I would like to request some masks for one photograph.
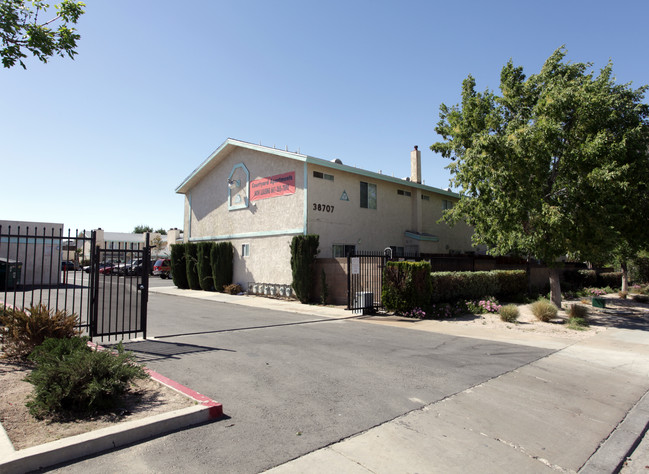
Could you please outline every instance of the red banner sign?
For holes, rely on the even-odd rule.
[[[295,194],[295,172],[289,172],[278,175],[259,179],[251,181],[250,186],[250,201],[254,201],[274,197],[291,194]]]

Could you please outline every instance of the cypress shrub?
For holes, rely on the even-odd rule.
[[[171,274],[175,285],[180,289],[189,289],[189,284],[187,279],[186,258],[185,259],[186,244],[175,244],[171,246]]]
[[[291,258],[290,262],[292,271],[292,287],[297,297],[301,303],[307,303],[310,299],[310,293],[313,278],[312,271],[312,267],[316,256],[318,252],[319,240],[319,235],[300,235],[292,237],[291,246]]]
[[[210,256],[211,268],[213,281],[216,291],[223,292],[225,288],[232,284],[233,276],[233,268],[234,248],[231,242],[219,242],[212,246]]]
[[[431,267],[429,262],[388,262],[383,274],[383,288],[381,297],[383,305],[390,311],[394,311],[402,313],[418,308],[424,308],[430,303],[431,289]]]
[[[211,263],[210,259],[211,251],[215,244],[212,242],[201,242],[197,244],[197,271],[199,280],[199,284],[202,290],[207,291],[214,291],[214,286]]]
[[[195,290],[200,290],[201,288],[197,268],[197,244],[189,242],[191,243],[185,243],[186,247],[185,255],[186,263],[186,273],[187,279],[190,289]]]

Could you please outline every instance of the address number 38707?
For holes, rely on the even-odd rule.
[[[322,212],[333,213],[334,209],[334,205],[320,204],[313,203],[313,210]]]

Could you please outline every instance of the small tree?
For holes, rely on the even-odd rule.
[[[198,249],[196,244],[190,242],[185,244],[185,251],[186,273],[187,279],[190,289],[195,290],[201,290],[200,282],[197,269],[198,257],[197,253]]]
[[[138,225],[134,227],[133,233],[138,234],[140,234],[148,232],[153,232],[153,228],[151,226],[143,225]]]
[[[310,291],[312,287],[313,277],[313,263],[318,252],[319,240],[319,235],[301,235],[293,237],[291,244],[291,265],[293,281],[292,286],[298,299],[303,303],[307,303],[310,298]]]
[[[189,289],[189,284],[187,278],[187,268],[185,254],[186,248],[186,244],[175,244],[171,246],[171,274],[175,285],[180,289]]]
[[[219,242],[212,247],[210,256],[212,275],[214,285],[217,291],[223,292],[225,287],[231,284],[233,279],[233,270],[234,248],[231,242]]]
[[[200,286],[204,291],[213,291],[215,287],[212,275],[212,269],[210,259],[211,250],[214,246],[214,242],[200,242],[197,246],[197,270]]]

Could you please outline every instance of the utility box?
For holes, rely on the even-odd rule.
[[[20,282],[22,271],[22,262],[17,261],[6,258],[0,258],[0,290],[5,290],[16,287]]]
[[[353,314],[363,314],[363,315],[372,313],[374,308],[373,299],[373,292],[356,292],[353,309]]]
[[[593,297],[592,300],[592,306],[598,308],[605,308],[605,299],[600,297]]]

